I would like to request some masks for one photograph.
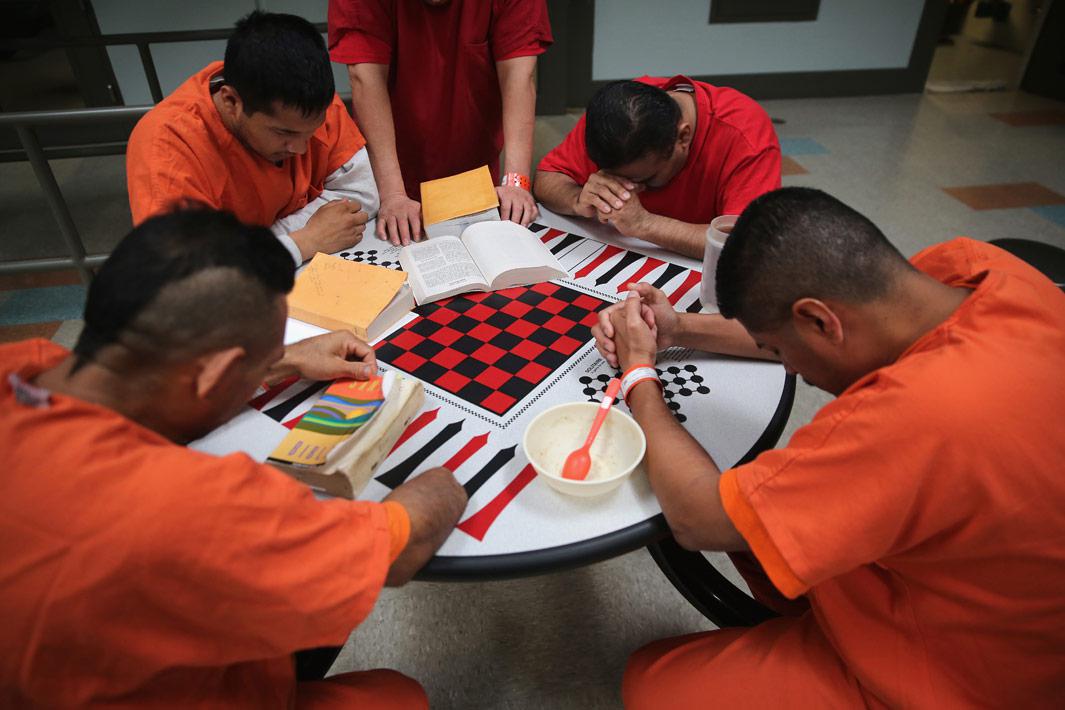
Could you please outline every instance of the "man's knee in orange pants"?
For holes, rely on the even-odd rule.
[[[646,645],[631,656],[624,674],[622,692],[625,707],[633,710],[666,707],[677,710],[715,706],[770,707],[788,706],[795,707],[843,708],[876,704],[876,700],[863,692],[821,632],[810,613],[801,617],[773,619],[753,628],[731,628],[659,640]]]
[[[390,669],[376,669],[374,670],[339,674],[320,681],[303,682],[298,684],[297,706],[303,708],[351,707],[372,710],[414,710],[429,708],[427,695],[419,683],[406,675]]]

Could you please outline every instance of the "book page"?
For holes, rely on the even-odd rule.
[[[483,273],[486,280],[493,290],[567,277],[567,273],[547,247],[528,229],[510,221],[477,223],[468,228],[462,235],[462,241]]]
[[[412,244],[402,249],[400,257],[401,265],[410,275],[416,299],[419,304],[471,290],[487,290],[488,283],[461,240],[455,237],[445,236]]]

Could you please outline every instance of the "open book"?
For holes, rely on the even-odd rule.
[[[465,229],[459,237],[451,236],[435,237],[403,248],[399,258],[401,266],[407,274],[417,303],[423,304],[471,291],[491,291],[541,282],[556,278],[565,278],[568,274],[547,247],[528,229],[510,221],[489,221],[475,224]]]

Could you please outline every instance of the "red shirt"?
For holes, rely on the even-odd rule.
[[[243,454],[215,457],[179,446],[112,410],[65,395],[13,387],[11,372],[25,383],[69,354],[54,343],[38,340],[0,346],[0,455],[5,464],[0,508],[0,707],[290,707],[297,691],[291,654],[296,650],[340,644],[371,611],[391,563],[409,537],[408,517],[392,503],[316,499],[309,489],[269,466],[258,464]],[[344,686],[331,688],[335,698],[348,697]]]
[[[718,483],[725,509],[776,586],[791,598],[806,592],[819,627],[864,690],[892,707],[1061,707],[1065,667],[1065,435],[1061,407],[1065,384],[1065,295],[1045,276],[1000,249],[963,238],[922,251],[911,263],[945,284],[973,289],[947,320],[917,340],[894,362],[859,379],[793,436],[787,447],[762,454],[754,462],[725,472]]]
[[[455,0],[442,7],[430,7],[420,0],[334,0],[328,4],[329,42],[332,61],[347,64],[369,63],[390,65],[389,85],[398,156],[408,196],[419,200],[421,182],[455,174],[487,164],[498,183],[500,153],[503,145],[502,104],[495,62],[543,53],[552,41],[545,0]]]
[[[641,203],[649,212],[695,224],[709,223],[714,217],[725,214],[739,214],[755,198],[781,186],[781,160],[779,143],[767,113],[749,97],[731,88],[714,86],[681,76],[671,78],[641,77],[635,80],[667,91],[684,84],[693,86],[697,112],[696,130],[686,164],[665,187],[647,190],[640,194]],[[582,116],[574,128],[561,143],[542,159],[537,170],[564,173],[582,186],[600,168],[588,157],[585,139],[586,116]]]

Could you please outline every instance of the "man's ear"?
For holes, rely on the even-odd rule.
[[[819,338],[837,346],[843,342],[844,333],[842,324],[837,314],[826,304],[821,300],[810,298],[801,298],[792,305],[791,311],[796,330],[804,338]]]
[[[233,87],[223,84],[218,90],[221,106],[227,117],[233,120],[238,119],[243,111],[243,103],[239,94]]]
[[[692,142],[694,135],[694,126],[689,122],[683,120],[678,124],[677,141],[678,149],[687,150]]]
[[[197,362],[199,369],[195,376],[196,395],[201,399],[208,399],[228,377],[234,373],[234,369],[246,355],[244,348],[239,346],[235,346],[227,349],[205,354],[199,358]]]

